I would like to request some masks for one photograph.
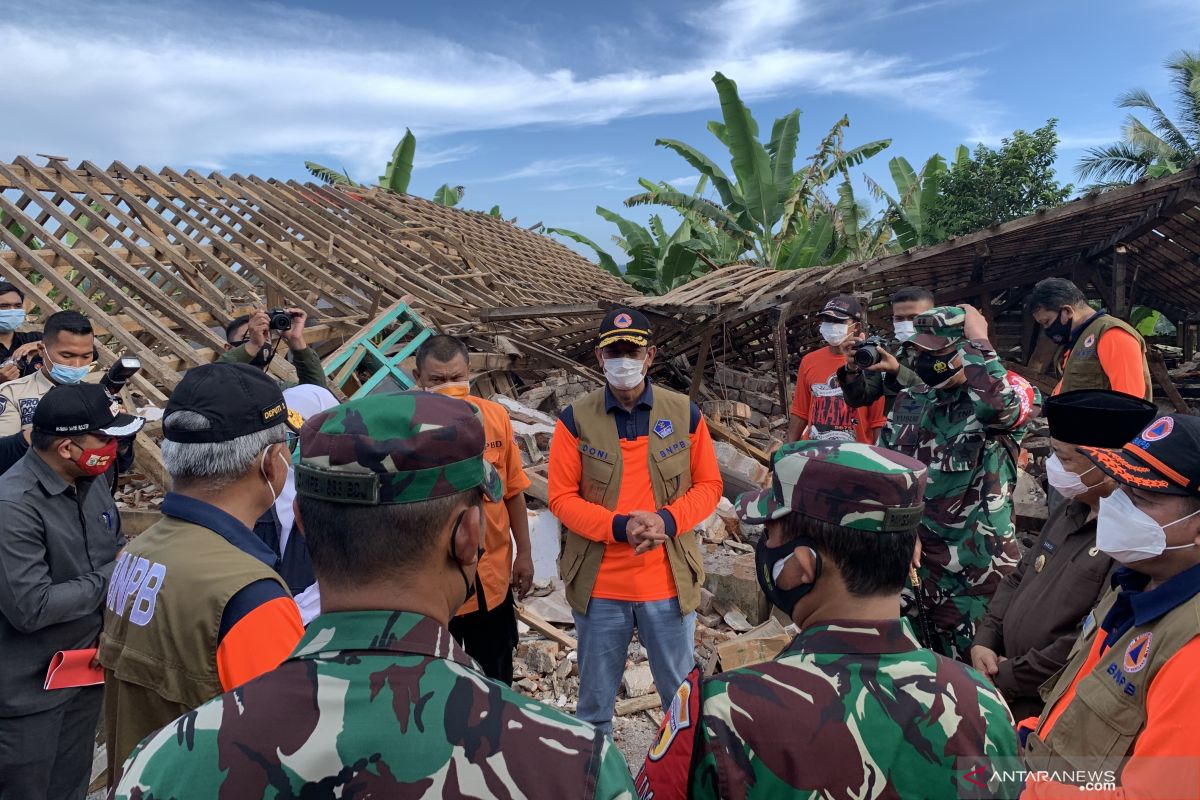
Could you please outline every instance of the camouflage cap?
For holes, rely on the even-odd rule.
[[[736,503],[738,515],[743,521],[754,524],[782,518],[791,513],[857,530],[876,532],[915,530],[923,514],[923,496],[927,472],[923,464],[907,456],[878,447],[859,443],[800,441],[783,446],[773,455],[772,487],[739,496]]]
[[[962,308],[955,306],[945,306],[934,308],[915,317],[913,321],[916,333],[909,341],[916,346],[929,351],[941,350],[963,339],[966,314]]]
[[[300,460],[295,469],[296,494],[339,503],[368,505],[413,503],[452,495],[479,486],[491,502],[502,498],[501,479],[492,465],[484,459],[485,435],[478,408],[466,401],[427,392],[413,391],[394,394],[369,396],[331,408],[305,421],[300,433]]]

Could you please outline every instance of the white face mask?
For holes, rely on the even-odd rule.
[[[1098,468],[1093,466],[1082,474],[1077,474],[1067,469],[1056,454],[1052,454],[1045,462],[1048,483],[1064,497],[1068,499],[1074,498],[1086,492],[1093,487],[1089,486],[1082,481],[1082,476],[1088,474]]]
[[[279,496],[265,470],[266,457],[267,453],[270,448],[264,450],[260,458],[260,473],[264,478],[272,495],[271,505],[273,506],[277,501]],[[291,464],[282,454],[276,454],[279,458],[283,459],[286,469],[290,468]]]
[[[609,384],[615,388],[625,390],[633,389],[643,382],[643,371],[645,364],[645,359],[621,358],[605,358],[603,364],[604,373]]]
[[[1097,547],[1122,564],[1132,564],[1161,554],[1167,550],[1184,549],[1195,546],[1195,543],[1166,547],[1165,529],[1200,513],[1200,509],[1165,526],[1160,524],[1136,506],[1124,490],[1119,489],[1100,501],[1097,532]]]
[[[822,322],[819,327],[819,332],[822,337],[829,345],[834,346],[841,344],[847,337],[849,333],[849,325],[845,323],[840,323]]]
[[[901,342],[909,341],[915,334],[915,326],[913,321],[898,321],[894,322],[894,334],[897,340]]]

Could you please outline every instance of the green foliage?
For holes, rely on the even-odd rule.
[[[341,185],[354,187],[359,185],[349,177],[348,173],[344,171],[338,171],[315,162],[305,160],[304,164],[307,171],[312,175],[326,184],[331,185]]]
[[[943,186],[949,170],[943,157],[936,153],[927,160],[920,173],[915,172],[906,158],[899,157],[889,160],[889,167],[897,192],[895,197],[869,177],[865,179],[873,195],[887,204],[883,222],[895,233],[897,247],[904,249],[937,243],[947,237],[935,221],[935,209],[941,198]],[[956,153],[956,165],[969,159],[968,150],[960,144]]]
[[[402,194],[407,192],[413,168],[413,162],[415,154],[416,140],[410,129],[406,128],[406,132],[394,149],[392,156],[385,168],[384,175],[380,175],[379,182],[380,186]]]
[[[880,140],[846,151],[843,146],[844,131],[850,122],[845,116],[836,123],[806,166],[796,171],[794,163],[799,133],[799,109],[775,121],[767,144],[760,143],[758,124],[738,95],[736,84],[718,72],[712,77],[720,100],[723,122],[709,122],[708,129],[728,150],[733,176],[727,175],[715,161],[696,148],[678,140],[660,139],[655,143],[676,153],[713,185],[720,202],[681,193],[662,184],[625,200],[627,206],[654,204],[672,207],[687,219],[698,220],[735,243],[742,253],[749,253],[756,263],[769,268],[794,268],[798,263],[811,263],[813,242],[792,246],[792,238],[814,236],[825,229],[821,216],[838,215],[847,207],[832,204],[822,196],[822,188],[837,174],[846,179],[848,170],[886,148],[891,140]],[[872,235],[848,248],[826,247],[822,250],[837,253],[860,251],[875,239]],[[833,230],[860,232],[864,228],[857,219],[834,226]]]
[[[457,205],[465,193],[465,187],[461,186],[452,187],[447,184],[443,184],[436,191],[432,200],[435,203],[447,207],[453,207]]]
[[[1055,119],[1049,119],[1045,125],[1031,132],[1019,130],[1002,140],[998,150],[979,144],[971,158],[959,157],[941,181],[942,194],[929,215],[930,228],[947,237],[958,236],[1030,214],[1039,209],[1060,205],[1070,196],[1074,187],[1059,185],[1052,167],[1058,140]]]
[[[1176,172],[1200,156],[1200,50],[1175,52],[1164,64],[1169,73],[1177,110],[1176,120],[1172,119],[1144,89],[1132,89],[1116,99],[1117,107],[1145,112],[1150,118],[1149,125],[1132,113],[1127,116],[1122,128],[1122,140],[1111,144],[1090,149],[1075,168],[1079,179],[1094,181],[1089,188],[1106,189],[1128,184],[1145,177],[1159,177]]]

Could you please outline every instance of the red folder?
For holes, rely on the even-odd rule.
[[[47,690],[98,685],[104,683],[104,673],[102,668],[91,666],[97,652],[96,648],[56,652],[47,671],[44,687]]]

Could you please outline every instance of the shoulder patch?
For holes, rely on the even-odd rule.
[[[1135,673],[1141,671],[1147,664],[1152,642],[1152,632],[1145,632],[1133,638],[1126,649],[1123,659],[1123,668],[1126,673]]]
[[[23,398],[18,401],[22,426],[27,425],[32,423],[33,417],[39,402],[40,398],[36,397],[34,398]]]
[[[702,677],[698,666],[693,668],[677,691],[660,728],[658,737],[650,749],[645,762],[635,778],[635,785],[640,799],[645,800],[656,797],[681,797],[686,795],[693,757],[699,746],[702,685]]]
[[[3,414],[7,407],[8,403],[8,398],[0,394],[0,414]]]

